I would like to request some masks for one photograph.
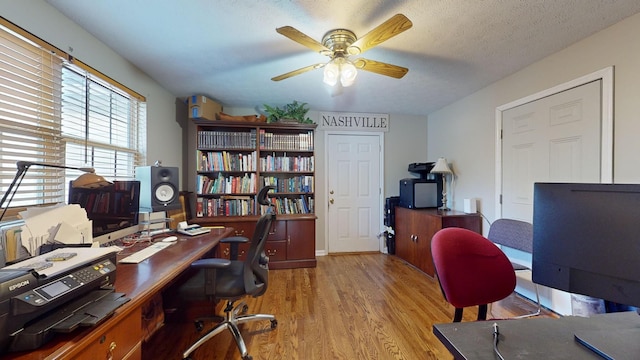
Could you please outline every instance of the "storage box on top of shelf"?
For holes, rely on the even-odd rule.
[[[194,95],[189,97],[189,119],[199,119],[216,120],[216,114],[222,112],[223,109],[221,104],[205,96],[201,95]]]

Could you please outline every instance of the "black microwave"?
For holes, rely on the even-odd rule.
[[[399,206],[407,208],[435,208],[441,206],[441,188],[436,180],[416,178],[408,178],[400,180],[399,199]]]

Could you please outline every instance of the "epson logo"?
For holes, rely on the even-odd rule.
[[[20,282],[9,286],[9,291],[13,291],[14,290],[30,284],[30,282],[29,280],[25,280]]]

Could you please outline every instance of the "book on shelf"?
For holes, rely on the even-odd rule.
[[[260,158],[260,171],[269,171],[310,172],[314,171],[314,156],[287,156],[286,152],[283,156],[278,156],[274,153],[272,153]]]
[[[250,129],[250,131],[232,131],[224,130],[220,131],[214,130],[201,130],[197,132],[197,144],[200,149],[222,149],[226,148],[235,149],[250,149],[256,147],[256,129]]]
[[[313,198],[305,195],[301,195],[296,198],[283,197],[271,196],[270,199],[276,214],[307,214],[314,213],[313,204]],[[260,209],[262,215],[267,211],[268,206],[262,205]]]
[[[314,191],[314,181],[313,176],[304,175],[302,176],[287,177],[271,176],[260,176],[260,185],[265,186],[272,185],[276,187],[275,192],[282,193],[290,192],[291,193],[301,192],[308,193]]]
[[[227,216],[245,216],[254,214],[255,200],[250,196],[224,196],[219,198],[198,198],[196,202],[196,217]]]
[[[289,151],[314,151],[313,136],[313,131],[309,131],[305,133],[291,134],[282,134],[267,132],[261,128],[259,136],[259,143],[260,149],[271,149]]]

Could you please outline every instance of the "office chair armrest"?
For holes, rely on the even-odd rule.
[[[247,237],[241,236],[232,236],[234,237],[229,237],[221,239],[220,242],[221,243],[232,243],[230,244],[239,243],[245,243],[249,242],[249,239]]]
[[[231,263],[231,261],[227,259],[215,258],[207,258],[205,259],[200,259],[192,263],[191,266],[192,268],[201,269],[215,269],[224,268],[228,267]]]
[[[246,237],[242,236],[235,236],[226,238],[220,240],[220,243],[228,243],[230,247],[230,257],[229,255],[230,260],[236,260],[238,259],[239,251],[239,244],[248,243],[249,241],[250,240]]]

